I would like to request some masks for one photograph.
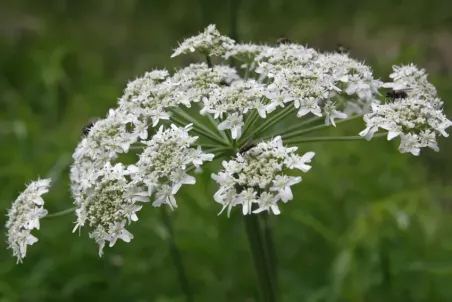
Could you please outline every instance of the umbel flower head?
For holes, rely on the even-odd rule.
[[[138,220],[137,213],[143,206],[138,203],[148,201],[147,195],[146,191],[130,182],[129,177],[133,170],[121,164],[112,165],[108,163],[101,169],[96,171],[96,184],[89,191],[80,202],[76,210],[77,220],[74,232],[78,229],[86,225],[90,228],[89,236],[95,240],[99,245],[99,255],[101,255],[106,241],[111,248],[119,238],[128,243],[134,236],[126,229],[126,225]]]
[[[135,128],[131,131],[129,131],[130,120],[127,120],[128,116],[119,110],[112,109],[106,118],[98,121],[92,126],[88,134],[78,145],[73,155],[74,162],[71,168],[70,174],[71,180],[71,191],[77,204],[80,198],[96,183],[97,177],[97,171],[102,170],[105,164],[117,159],[118,155],[123,153],[127,153],[131,145],[139,140],[147,137],[147,128]]]
[[[390,76],[394,82],[384,84],[385,86],[397,90],[403,90],[403,94],[396,95],[394,99],[384,104],[372,104],[372,108],[371,112],[365,115],[366,128],[359,134],[369,140],[379,128],[388,130],[387,139],[390,140],[400,136],[401,140],[399,147],[401,153],[410,153],[416,156],[420,154],[420,149],[426,147],[439,151],[436,138],[440,136],[448,137],[448,133],[445,130],[452,125],[452,123],[444,114],[441,107],[443,102],[437,97],[436,89],[427,81],[427,76],[424,70],[420,70],[412,65],[407,66],[393,66],[394,72]]]
[[[399,152],[419,155],[421,148],[428,147],[438,152],[437,136],[448,136],[446,130],[452,123],[445,115],[435,88],[427,79],[427,73],[413,65],[395,66],[389,83],[384,83],[374,77],[372,68],[344,53],[322,52],[293,42],[275,45],[237,43],[219,32],[214,25],[210,25],[201,33],[182,42],[171,57],[197,52],[205,56],[207,63],[194,63],[171,72],[167,70],[152,70],[128,83],[115,108],[110,109],[106,117],[97,121],[85,133],[73,154],[73,161],[70,172],[71,191],[76,209],[75,231],[88,228],[90,237],[99,245],[99,256],[107,244],[111,247],[119,240],[129,242],[134,238],[128,229],[129,224],[138,221],[138,212],[147,204],[159,207],[163,205],[175,210],[178,206],[176,196],[183,185],[190,185],[196,183],[196,172],[202,173],[201,166],[215,159],[222,160],[223,169],[210,174],[219,187],[212,197],[229,216],[235,206],[241,207],[243,215],[258,214],[265,211],[278,215],[282,204],[294,199],[291,187],[301,182],[300,172],[309,172],[314,151],[299,154],[297,144],[309,141],[372,139],[387,134],[388,139],[400,138]],[[26,247],[38,240],[29,232],[39,226],[39,220],[47,213],[39,196],[48,190],[49,180],[40,180],[30,185],[14,203],[8,215],[8,242],[19,262],[26,254]],[[336,127],[345,122],[362,118],[366,125],[360,136],[303,137],[317,130]],[[242,63],[239,69],[222,63],[212,66],[211,55],[225,59],[234,58]],[[384,89],[393,90],[386,99]]]
[[[221,55],[232,48],[235,42],[235,41],[227,37],[220,34],[215,25],[212,24],[207,27],[204,32],[196,36],[186,39],[174,52],[171,57],[174,57],[183,54],[191,53],[196,51],[203,54],[211,56],[216,56]]]
[[[40,228],[40,219],[46,216],[48,212],[44,207],[44,201],[41,196],[42,195],[48,192],[51,179],[42,179],[30,183],[25,190],[18,197],[13,203],[7,215],[9,218],[6,223],[6,227],[8,230],[8,248],[12,249],[13,255],[17,258],[17,262],[22,262],[22,260],[26,255],[28,245],[32,245],[39,240],[31,234],[32,230]]]
[[[178,127],[172,123],[170,128],[165,130],[162,125],[151,140],[143,142],[146,146],[135,166],[136,172],[132,175],[133,183],[147,187],[148,196],[155,194],[154,206],[159,206],[166,203],[172,210],[177,206],[176,201],[174,196],[179,190],[183,184],[195,184],[196,180],[193,176],[187,174],[187,167],[190,163],[195,167],[200,167],[206,161],[211,161],[215,155],[202,152],[200,146],[196,149],[190,147],[197,139],[197,137],[191,137],[188,133],[192,128],[191,123],[185,127]]]
[[[287,202],[293,199],[293,195],[290,187],[302,181],[300,176],[289,176],[285,174],[288,170],[296,169],[306,172],[312,167],[308,164],[314,156],[315,152],[307,152],[302,157],[294,153],[299,148],[295,147],[284,147],[279,136],[268,142],[262,142],[260,143],[243,154],[238,153],[236,157],[232,160],[223,162],[224,169],[218,174],[212,174],[212,178],[221,186],[214,196],[215,201],[223,205],[222,212],[227,208],[228,216],[230,215],[231,208],[238,205],[242,205],[242,211],[244,215],[267,211],[279,216],[280,212],[278,205],[278,201]],[[257,206],[253,211],[253,205]]]
[[[74,184],[77,208],[76,212],[77,220],[74,232],[85,225],[90,228],[89,236],[99,244],[99,255],[102,255],[106,241],[111,248],[119,238],[125,242],[130,242],[133,236],[126,228],[128,224],[138,220],[137,212],[142,208],[141,202],[148,202],[151,196],[155,195],[154,207],[165,203],[172,209],[177,206],[174,196],[183,184],[195,184],[195,178],[187,173],[187,166],[191,164],[195,167],[199,167],[206,161],[211,161],[215,155],[202,152],[200,146],[196,149],[189,147],[196,141],[197,137],[192,137],[188,133],[192,128],[191,123],[185,127],[172,126],[166,130],[162,125],[149,141],[145,140],[141,141],[143,152],[139,155],[139,159],[135,165],[124,166],[120,163],[113,164],[108,161],[101,168],[90,170],[79,169],[77,164],[73,171],[85,171],[78,174],[72,173]],[[79,174],[88,180],[81,186]],[[81,162],[84,168],[88,161]]]

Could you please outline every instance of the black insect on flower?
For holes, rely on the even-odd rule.
[[[343,45],[339,43],[335,49],[335,52],[341,54],[347,54],[349,53],[349,49],[347,48]]]
[[[278,38],[276,42],[277,45],[286,44],[291,44],[292,42],[289,38],[285,36],[282,36]]]
[[[392,90],[387,92],[386,93],[386,97],[392,99],[404,99],[408,97],[408,95],[406,91],[402,90]]]
[[[94,124],[100,119],[98,118],[92,118],[88,121],[89,122],[84,125],[86,126],[84,126],[82,131],[83,135],[87,136],[89,133]]]

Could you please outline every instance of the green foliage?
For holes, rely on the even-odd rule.
[[[269,219],[273,227],[281,301],[389,301],[450,301],[452,297],[452,282],[451,163],[452,142],[441,141],[441,153],[426,152],[419,158],[398,154],[395,144],[381,141],[307,143],[299,146],[301,151],[313,150],[317,152],[312,169],[295,189],[295,200],[281,207],[282,215]],[[0,206],[5,211],[27,182],[37,176],[59,178],[46,199],[50,213],[72,206],[68,186],[68,166],[84,125],[92,116],[103,116],[115,103],[127,81],[154,67],[172,68],[200,59],[195,57],[169,58],[171,51],[183,37],[200,31],[207,23],[214,22],[224,33],[229,31],[229,3],[203,0],[188,2],[182,0],[164,1],[23,1],[0,5],[0,142]],[[39,233],[39,244],[31,247],[23,265],[17,265],[2,243],[0,258],[0,301],[185,301],[169,251],[169,236],[158,210],[146,206],[140,214],[140,222],[130,227],[136,238],[129,244],[119,243],[99,260],[96,246],[84,232],[80,236],[71,233],[74,217],[68,216],[45,220]],[[342,38],[352,49],[352,55],[369,58],[379,75],[384,77],[393,63],[414,61],[422,66],[437,66],[432,42],[424,33],[433,34],[451,24],[449,1],[355,1],[303,1],[241,0],[238,18],[238,34],[244,40],[254,40],[273,43],[281,33],[319,48],[332,49]],[[182,188],[179,199],[180,206],[171,216],[178,245],[197,301],[257,301],[256,279],[240,213],[236,210],[231,217],[217,216],[220,207],[211,196],[217,190],[209,175],[218,168],[219,162],[206,165],[196,185]],[[440,62],[441,67],[430,71],[450,113],[452,92],[447,66]],[[337,135],[356,135],[363,123],[356,121],[346,127],[331,130]]]

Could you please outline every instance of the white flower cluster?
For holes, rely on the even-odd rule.
[[[185,127],[178,127],[172,124],[171,127],[165,130],[162,125],[157,133],[153,136],[151,140],[144,142],[146,146],[135,166],[136,171],[132,176],[133,184],[147,187],[148,197],[155,193],[155,197],[154,206],[159,206],[166,203],[172,209],[177,207],[176,201],[174,196],[183,184],[193,184],[197,181],[194,177],[187,174],[187,165],[192,164],[197,168],[201,166],[205,161],[211,161],[215,155],[211,154],[203,153],[200,147],[196,149],[190,147],[198,138],[190,136],[188,132],[192,127],[191,123]]]
[[[35,228],[39,230],[40,226],[40,219],[47,215],[47,211],[44,207],[44,201],[40,195],[47,193],[50,185],[51,179],[42,179],[30,183],[24,191],[17,198],[12,205],[7,215],[9,218],[6,223],[6,227],[8,230],[8,246],[13,252],[13,256],[17,257],[17,262],[21,262],[26,255],[27,249],[27,245],[31,245],[37,242],[39,240],[30,233]]]
[[[184,100],[188,107],[191,102],[198,102],[203,99],[208,98],[217,90],[234,82],[240,79],[236,70],[228,66],[222,65],[217,65],[212,68],[208,68],[207,64],[203,63],[198,64],[192,64],[176,72],[172,78],[172,80],[176,85],[172,97],[177,100]]]
[[[236,42],[228,37],[227,37],[220,34],[215,25],[212,24],[207,27],[204,32],[196,36],[187,39],[181,44],[179,46],[172,55],[171,57],[174,57],[183,54],[191,53],[196,51],[205,55],[212,56],[218,56],[223,54],[227,51],[231,49]]]
[[[98,121],[92,126],[88,134],[78,145],[73,155],[74,163],[71,168],[71,190],[77,203],[79,196],[96,182],[95,171],[102,168],[107,162],[114,161],[119,153],[127,153],[131,144],[144,140],[148,137],[148,129],[149,125],[157,126],[161,120],[168,120],[172,114],[166,110],[183,105],[190,108],[191,102],[199,102],[202,98],[207,99],[218,90],[224,88],[222,82],[231,83],[239,79],[235,69],[223,65],[216,66],[212,69],[205,64],[192,64],[170,76],[166,70],[156,70],[147,73],[142,77],[130,82],[127,86],[122,97],[118,101],[118,108],[111,110],[106,118]]]
[[[416,156],[420,154],[420,149],[426,147],[439,151],[436,139],[437,135],[448,136],[446,129],[452,125],[452,122],[445,116],[441,107],[443,102],[437,97],[436,90],[428,81],[424,70],[419,70],[413,65],[407,66],[394,66],[394,72],[390,76],[393,80],[393,82],[385,84],[385,87],[392,88],[397,91],[404,91],[397,95],[394,99],[384,104],[372,104],[372,112],[365,115],[366,128],[359,134],[369,140],[370,140],[374,134],[380,128],[388,131],[387,138],[389,140],[399,136],[401,137],[401,142],[399,146],[399,151],[403,153],[411,153]]]
[[[383,84],[378,80],[374,79],[371,68],[351,58],[347,54],[331,53],[319,53],[313,49],[296,44],[290,43],[273,47],[265,45],[238,44],[224,55],[227,58],[232,56],[243,62],[243,66],[260,74],[260,80],[266,82],[266,95],[270,100],[272,108],[282,107],[293,102],[294,106],[298,109],[297,117],[302,117],[310,113],[317,116],[324,116],[326,125],[331,124],[335,126],[334,118],[342,119],[355,114],[361,115],[369,111],[371,104],[377,101],[375,97],[378,93],[378,89]]]
[[[308,164],[316,153],[308,152],[301,157],[293,153],[299,148],[295,147],[284,147],[280,137],[276,137],[272,141],[260,143],[243,154],[238,153],[235,159],[223,162],[224,170],[216,174],[212,174],[212,178],[221,186],[214,196],[215,201],[223,205],[220,215],[227,207],[228,217],[232,208],[237,205],[241,205],[243,214],[259,213],[263,211],[271,212],[276,215],[280,214],[278,203],[279,201],[286,202],[293,199],[291,186],[302,181],[300,176],[295,177],[286,175],[287,170],[296,169],[306,172],[312,167]],[[253,208],[253,204],[257,206]]]
[[[133,235],[125,229],[126,224],[138,220],[136,213],[143,207],[136,202],[145,202],[149,200],[147,191],[131,183],[128,178],[134,169],[125,167],[120,163],[113,166],[108,162],[102,169],[96,171],[95,176],[96,180],[95,184],[81,200],[76,211],[77,219],[76,225],[73,231],[75,231],[86,225],[90,228],[89,236],[95,240],[99,245],[99,256],[102,255],[105,242],[108,241],[111,248],[118,239],[128,242],[133,239]]]
[[[260,62],[255,71],[273,80],[268,87],[282,101],[271,99],[278,104],[292,102],[298,110],[297,116],[302,117],[309,113],[325,117],[325,123],[335,125],[334,118],[345,118],[350,114],[362,114],[368,110],[371,103],[375,101],[375,96],[378,92],[381,82],[373,78],[371,69],[367,66],[350,58],[345,54],[328,53],[324,54],[318,54],[314,50],[297,45],[285,44],[275,49],[274,56],[265,61]]]
[[[443,103],[437,96],[437,92],[435,87],[429,82],[427,78],[428,74],[426,73],[425,69],[418,69],[415,65],[411,64],[409,65],[393,66],[393,73],[390,74],[390,78],[394,81],[393,82],[384,84],[383,87],[390,88],[396,90],[407,90],[411,96],[416,96],[426,99],[437,107],[441,107]]]
[[[230,83],[239,79],[236,70],[228,66],[220,65],[210,68],[205,63],[193,64],[178,71],[171,77],[166,70],[155,70],[129,83],[124,91],[124,95],[120,98],[118,111],[122,113],[125,121],[133,124],[136,129],[146,129],[149,123],[154,127],[158,125],[161,120],[168,120],[171,115],[170,110],[180,106],[190,107],[192,102],[198,102],[204,97],[209,97],[213,90],[221,88],[222,83]]]
[[[76,214],[77,220],[74,232],[87,224],[90,229],[90,235],[99,245],[99,254],[100,256],[107,240],[111,248],[119,238],[128,243],[134,236],[125,228],[128,223],[139,220],[136,214],[142,207],[138,202],[147,202],[155,192],[154,206],[159,206],[164,202],[172,208],[177,206],[174,196],[183,184],[194,184],[196,179],[186,173],[187,166],[192,163],[194,167],[200,167],[204,161],[211,161],[214,155],[203,153],[199,146],[197,150],[190,147],[198,138],[189,136],[188,132],[192,128],[191,124],[184,128],[173,125],[165,131],[162,125],[150,141],[140,141],[145,147],[136,164],[125,167],[122,163],[112,164],[107,160],[101,168],[93,164],[85,169],[85,165],[89,164],[89,160],[83,161],[80,168],[77,163],[73,165],[72,183],[77,206]],[[75,175],[75,171],[82,171],[79,175]]]
[[[110,109],[109,114],[92,125],[76,148],[70,173],[72,194],[75,200],[77,220],[74,231],[84,226],[89,227],[89,236],[98,243],[100,256],[107,242],[112,247],[118,239],[128,242],[134,237],[126,228],[129,223],[139,220],[136,213],[143,207],[141,203],[153,200],[154,207],[166,204],[173,210],[177,205],[175,196],[183,184],[195,184],[195,177],[189,174],[192,168],[198,168],[216,155],[235,150],[244,128],[248,130],[246,134],[256,140],[266,136],[265,131],[293,112],[299,118],[309,115],[324,118],[324,124],[336,126],[336,119],[344,119],[354,115],[363,115],[367,127],[359,134],[369,140],[380,128],[388,131],[388,140],[401,136],[400,151],[418,155],[422,146],[438,150],[436,138],[440,135],[447,136],[446,129],[452,125],[442,111],[442,102],[438,97],[435,88],[428,82],[426,73],[412,65],[396,67],[391,75],[392,82],[385,84],[374,78],[370,67],[341,53],[321,53],[311,48],[289,42],[275,46],[250,44],[237,44],[231,39],[220,34],[212,24],[204,32],[183,42],[172,56],[196,51],[206,55],[209,65],[204,63],[192,64],[171,74],[166,70],[153,70],[128,83],[115,109]],[[278,203],[293,200],[291,186],[302,181],[300,176],[291,176],[290,171],[296,169],[307,172],[315,152],[308,152],[302,156],[295,154],[297,147],[285,147],[279,135],[272,140],[243,148],[232,160],[222,162],[224,169],[211,177],[221,186],[213,197],[229,214],[233,206],[241,205],[244,215],[265,211],[280,214]],[[26,254],[26,247],[38,241],[30,232],[39,226],[39,219],[46,215],[40,195],[47,192],[50,180],[40,180],[29,185],[27,190],[18,197],[8,214],[8,242],[19,262]],[[223,65],[210,66],[210,55],[241,60],[245,69],[243,79],[235,68]],[[377,99],[381,87],[404,90],[382,104]],[[193,105],[198,106],[200,115],[208,115],[210,122],[218,128],[214,130],[201,123],[208,119],[192,116],[193,111],[182,112]],[[132,165],[122,165],[120,155],[137,149],[138,160]],[[301,132],[294,128],[280,134],[292,137]],[[192,127],[202,139],[188,134]],[[269,120],[256,122],[258,117],[265,119],[272,114]],[[202,147],[211,150],[212,154],[203,152]],[[307,129],[318,130],[318,125]],[[220,131],[231,131],[229,136]],[[186,121],[194,122],[184,127]]]
[[[277,108],[293,104],[298,111],[297,116],[301,117],[310,114],[325,118],[325,124],[335,126],[335,118],[343,119],[356,114],[361,115],[369,111],[371,104],[377,102],[375,98],[382,83],[373,78],[372,70],[367,66],[348,57],[348,54],[330,53],[320,53],[313,49],[292,43],[275,46],[248,44],[238,44],[230,43],[230,48],[218,50],[217,54],[227,58],[234,57],[243,62],[248,72],[258,76],[257,80],[234,81],[230,87],[218,88],[214,87],[204,96],[201,114],[209,113],[214,114],[216,118],[223,118],[223,114],[227,114],[226,119],[220,123],[220,130],[231,130],[233,138],[240,137],[243,120],[243,115],[253,109],[257,110],[262,118]],[[202,39],[197,36],[186,41],[187,45],[191,43],[192,39]]]
[[[148,120],[152,121],[153,126],[157,125],[161,119],[165,120],[169,120],[169,113],[165,110],[170,107],[175,107],[179,105],[177,99],[170,97],[173,91],[175,85],[172,81],[167,79],[169,75],[168,71],[164,70],[156,70],[145,73],[144,76],[128,83],[123,95],[118,101],[119,107],[119,111],[125,116],[139,129],[142,124],[147,126]]]
[[[147,137],[147,128],[136,128],[131,132],[128,131],[127,126],[128,121],[126,116],[117,110],[110,110],[109,115],[104,119],[97,121],[91,128],[88,134],[78,145],[73,155],[74,162],[71,168],[70,174],[71,182],[71,190],[76,203],[78,203],[80,198],[96,183],[97,176],[96,171],[101,170],[105,164],[115,160],[119,153],[128,153],[131,144],[135,143],[139,138],[144,139]]]
[[[223,118],[225,114],[227,115],[225,120],[222,121],[218,126],[218,130],[225,130],[230,129],[232,138],[237,140],[241,135],[241,129],[244,124],[243,119],[243,115],[253,109],[257,110],[259,114],[262,118],[265,118],[267,112],[272,111],[271,105],[264,96],[265,86],[253,80],[249,80],[247,81],[238,81],[234,82],[229,86],[219,87],[213,90],[211,94],[203,99],[203,109],[201,110],[201,114],[209,113],[214,115],[214,118]]]
[[[284,68],[299,67],[312,61],[318,56],[318,52],[313,49],[297,44],[289,43],[291,44],[283,44],[273,47],[265,45],[255,58],[255,60],[258,64],[260,69],[270,77],[272,77],[279,71]]]
[[[254,71],[256,64],[256,57],[260,55],[263,51],[267,49],[268,47],[264,45],[258,45],[250,43],[245,44],[235,44],[233,48],[232,48],[224,54],[224,58],[227,59],[233,57],[244,63],[243,64],[242,69],[247,67]]]

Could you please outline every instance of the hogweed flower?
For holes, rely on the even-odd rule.
[[[302,156],[296,155],[297,147],[284,147],[279,136],[268,142],[261,142],[261,143],[242,154],[238,153],[234,159],[223,162],[223,170],[216,174],[212,174],[212,178],[221,186],[214,196],[215,201],[223,205],[220,215],[227,208],[228,217],[233,206],[241,205],[243,214],[259,213],[263,211],[269,211],[276,215],[281,214],[277,203],[281,201],[285,203],[294,198],[291,190],[291,186],[302,181],[300,176],[295,177],[286,175],[285,172],[291,169],[296,169],[306,172],[310,170],[311,166],[307,165],[316,154],[313,152],[308,152]],[[256,204],[257,208],[253,210],[253,204]]]
[[[147,202],[147,192],[134,184],[129,179],[134,170],[119,163],[113,166],[108,161],[102,169],[95,171],[95,175],[96,183],[82,199],[79,203],[76,210],[77,220],[74,232],[86,224],[91,230],[89,235],[99,244],[99,255],[101,255],[106,241],[108,241],[111,248],[119,239],[129,243],[133,236],[129,231],[125,229],[125,225],[138,220],[136,213],[143,207],[138,202]]]
[[[448,134],[445,130],[452,125],[452,122],[445,116],[441,107],[443,102],[437,97],[436,89],[427,81],[427,76],[424,70],[419,70],[413,65],[407,66],[393,66],[394,72],[390,76],[394,81],[384,85],[395,90],[404,90],[404,97],[396,98],[384,104],[372,104],[371,111],[364,116],[367,128],[360,132],[360,135],[370,140],[375,132],[380,128],[388,131],[387,139],[390,140],[400,136],[401,140],[399,150],[402,153],[410,153],[416,156],[420,154],[420,149],[426,147],[439,151],[436,139],[437,136],[443,136],[447,138]]]
[[[146,147],[140,155],[139,159],[134,167],[136,171],[131,176],[134,184],[147,187],[148,196],[152,196],[155,191],[156,198],[152,205],[159,206],[166,203],[172,210],[177,206],[176,201],[174,196],[179,190],[183,184],[194,184],[197,180],[186,172],[189,163],[197,167],[201,166],[204,161],[212,161],[214,154],[203,153],[201,148],[194,149],[189,147],[197,140],[197,137],[192,137],[188,133],[192,128],[191,123],[185,127],[178,127],[172,123],[170,128],[165,130],[162,125],[150,141],[143,141]]]
[[[179,46],[172,55],[171,57],[174,57],[183,54],[191,53],[196,51],[203,54],[210,56],[214,55],[217,56],[222,54],[231,49],[234,45],[235,41],[228,37],[221,35],[219,31],[217,30],[215,25],[212,24],[207,27],[204,32],[196,36],[187,39],[181,44]]]
[[[18,197],[13,203],[7,215],[9,218],[6,223],[6,227],[8,230],[8,248],[12,249],[13,255],[17,258],[17,262],[21,262],[26,256],[28,245],[32,245],[39,240],[31,234],[33,229],[40,229],[40,219],[46,216],[48,212],[44,207],[44,201],[41,196],[42,195],[48,192],[51,180],[49,179],[42,179],[30,183],[25,190]]]
[[[195,63],[171,72],[167,70],[152,70],[128,83],[114,108],[110,109],[106,117],[95,122],[85,134],[74,152],[70,175],[72,196],[74,200],[76,218],[74,231],[88,227],[90,236],[99,246],[99,256],[107,243],[111,247],[119,240],[129,243],[134,237],[127,229],[130,223],[138,221],[138,212],[148,203],[156,207],[167,206],[172,210],[177,208],[176,196],[182,186],[194,184],[205,163],[215,160],[223,160],[223,169],[211,175],[219,187],[212,199],[222,206],[220,213],[226,210],[228,217],[235,206],[241,207],[242,214],[247,216],[267,212],[277,215],[281,213],[280,206],[295,198],[291,189],[301,182],[301,172],[308,172],[315,152],[303,149],[304,155],[298,152],[297,144],[308,141],[372,139],[386,133],[388,140],[400,137],[399,152],[419,155],[421,148],[428,147],[438,152],[437,136],[448,136],[446,130],[452,123],[444,114],[441,101],[434,86],[428,81],[426,71],[413,65],[395,66],[390,76],[392,82],[384,83],[374,77],[372,68],[344,53],[325,53],[292,42],[278,45],[240,44],[222,34],[211,24],[205,31],[182,42],[171,57],[196,52],[206,56],[207,63]],[[19,262],[26,254],[26,247],[38,240],[29,232],[34,228],[39,228],[39,219],[46,214],[39,196],[48,190],[48,180],[42,180],[32,184],[19,196],[9,213],[8,230],[8,242]],[[366,125],[360,136],[322,137],[304,137],[310,133],[357,119],[363,119]],[[235,58],[242,63],[241,69],[221,64],[213,66],[209,56],[216,56],[223,59]],[[397,98],[385,98],[383,89],[403,90],[407,94]],[[136,157],[134,162],[126,164],[122,161],[126,153]]]

